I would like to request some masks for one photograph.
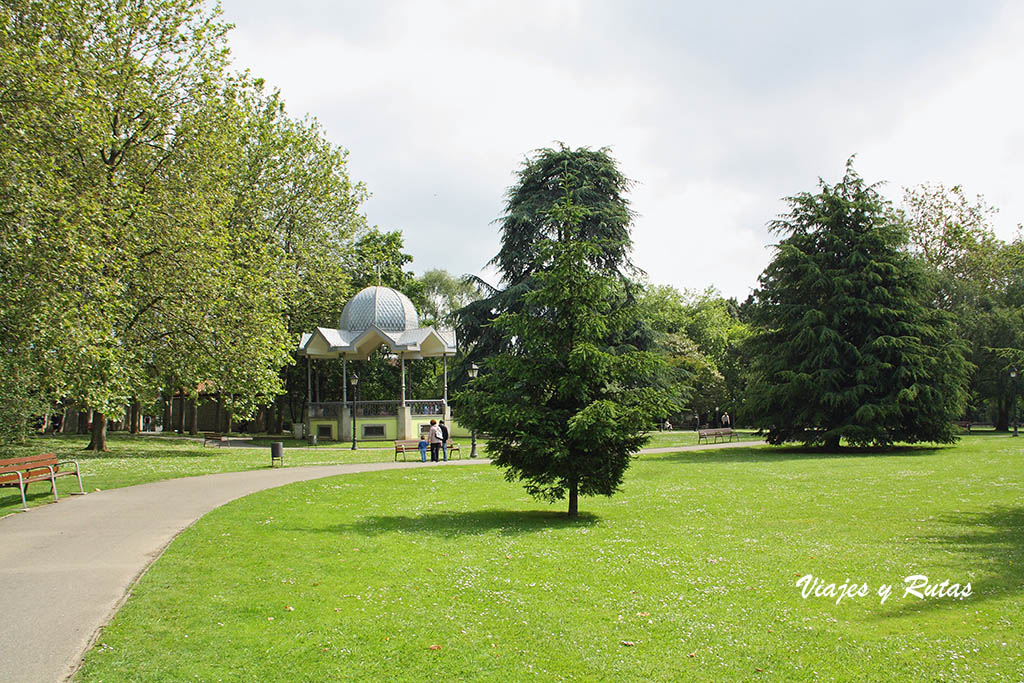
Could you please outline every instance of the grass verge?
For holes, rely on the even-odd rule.
[[[78,680],[532,680],[854,680],[1019,680],[1024,669],[1024,476],[1019,439],[969,437],[956,447],[838,455],[765,448],[644,456],[630,469],[622,492],[613,498],[583,499],[581,520],[568,522],[561,509],[536,503],[492,468],[438,468],[344,476],[269,490],[219,508],[181,535],[147,574],[87,658]],[[904,578],[916,574],[973,586],[966,599],[903,596]],[[867,583],[869,596],[845,599],[801,594],[796,581],[809,573],[830,583]],[[883,584],[895,591],[883,605],[876,593]]]
[[[78,460],[86,492],[103,490],[180,477],[266,468],[270,466],[270,438],[258,438],[251,447],[203,445],[202,439],[173,436],[111,434],[109,440],[110,452],[98,453],[84,450],[89,438],[77,435],[32,438],[23,446],[4,446],[3,457],[53,452],[63,459]],[[361,442],[355,452],[347,444],[329,443],[311,448],[302,441],[280,439],[285,445],[285,466],[295,466],[394,461],[394,448],[392,442]],[[0,517],[21,509],[21,499],[17,487],[0,488]],[[48,482],[30,485],[26,498],[30,507],[54,502]],[[74,477],[58,478],[58,495],[63,496],[79,488]],[[458,439],[464,459],[470,455],[469,439]],[[479,454],[485,455],[485,444],[478,445]]]

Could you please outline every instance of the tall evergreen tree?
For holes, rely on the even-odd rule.
[[[785,235],[772,262],[761,276],[755,316],[762,329],[752,338],[756,378],[751,387],[751,414],[771,444],[793,441],[836,448],[844,438],[849,444],[887,446],[897,442],[949,442],[954,439],[950,422],[962,411],[969,366],[964,357],[964,348],[948,315],[927,305],[927,280],[918,263],[905,251],[906,233],[886,200],[855,173],[850,159],[841,182],[831,186],[820,180],[818,193],[803,192],[787,200],[792,210],[771,224],[773,231]]]
[[[644,431],[670,401],[649,383],[659,364],[655,356],[614,342],[635,323],[636,306],[629,305],[623,282],[612,274],[593,267],[610,246],[605,240],[583,234],[582,224],[588,210],[575,203],[574,180],[567,173],[562,198],[546,215],[547,231],[530,248],[539,267],[534,274],[534,286],[524,295],[521,310],[502,313],[493,325],[503,340],[503,351],[483,361],[483,372],[460,397],[460,419],[476,430],[490,434],[488,448],[497,466],[505,468],[508,481],[521,480],[532,495],[550,500],[568,499],[568,515],[576,517],[579,495],[612,495],[619,487],[632,455],[646,442]]]
[[[541,253],[542,245],[551,239],[560,240],[562,227],[552,224],[549,211],[562,199],[567,182],[578,214],[578,224],[574,231],[578,238],[594,242],[597,248],[587,255],[588,266],[599,272],[612,274],[626,282],[635,269],[628,258],[631,244],[629,229],[633,217],[625,195],[632,183],[618,168],[607,148],[595,150],[585,147],[573,149],[561,144],[557,149],[542,148],[526,159],[518,173],[518,181],[508,190],[504,216],[499,221],[501,232],[501,248],[490,264],[497,268],[501,281],[496,288],[478,279],[474,282],[487,295],[454,313],[455,325],[461,344],[468,352],[467,361],[477,362],[502,348],[502,338],[491,325],[497,314],[521,310],[524,295],[536,286],[535,275],[552,267],[548,255]]]

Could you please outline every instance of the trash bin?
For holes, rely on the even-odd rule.
[[[272,468],[277,462],[283,467],[283,442],[271,442],[271,462]]]

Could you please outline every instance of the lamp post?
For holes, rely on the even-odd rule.
[[[356,388],[358,384],[358,377],[354,372],[350,379],[352,387],[352,394],[350,404],[350,416],[352,436],[352,443],[351,450],[357,450],[356,437],[356,411],[355,406]]]
[[[1017,378],[1018,372],[1016,366],[1010,369],[1010,375],[1012,382],[1013,389],[1012,393],[1013,421],[1013,430],[1012,437],[1018,437],[1018,424],[1017,401]]]
[[[475,429],[471,431],[471,449],[470,458],[477,458],[477,442]],[[468,375],[471,380],[475,379],[478,375],[479,369],[477,365],[474,363],[469,366]]]

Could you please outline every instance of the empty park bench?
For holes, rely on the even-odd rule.
[[[702,429],[698,430],[698,444],[700,444],[702,440],[707,443],[716,442],[720,439],[724,440],[727,436],[731,442],[734,436],[734,432],[732,428],[712,428],[710,429]]]
[[[246,436],[230,436],[226,434],[218,432],[203,432],[203,443],[204,447],[208,442],[213,442],[219,444],[223,444],[231,442],[251,442],[254,438]]]
[[[408,439],[406,440],[395,440],[395,461],[401,453],[404,462],[406,453],[412,453],[419,456],[419,439]],[[459,444],[455,443],[450,439],[447,443],[447,449],[449,458],[453,457],[456,452],[461,460],[461,450]]]
[[[955,423],[958,427],[966,429],[969,434],[971,432],[972,422],[967,420],[962,420]]]
[[[397,461],[399,453],[401,454],[404,462],[406,453],[409,452],[419,455],[419,451],[418,447],[419,441],[418,439],[408,439],[404,440],[394,440],[395,450],[395,461]]]
[[[77,475],[80,491],[76,493],[72,491],[72,495],[85,495],[77,461],[71,460],[58,460],[54,453],[48,454],[0,459],[0,487],[18,487],[20,491],[24,510],[28,510],[25,493],[28,484],[44,481],[50,482],[53,495],[55,500],[59,500],[55,481],[56,477]],[[74,464],[74,469],[61,469],[62,466]]]

